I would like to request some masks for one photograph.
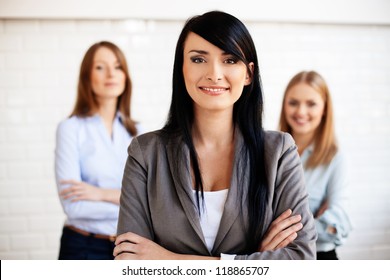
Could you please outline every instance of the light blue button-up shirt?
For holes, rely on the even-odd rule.
[[[347,237],[351,229],[351,224],[346,211],[348,195],[347,191],[348,181],[345,161],[343,155],[339,152],[335,155],[331,162],[327,165],[323,165],[310,169],[305,168],[305,164],[313,151],[313,147],[309,146],[302,154],[301,159],[304,169],[306,185],[309,196],[309,205],[313,215],[317,212],[325,198],[328,200],[329,205],[327,210],[320,217],[315,220],[318,234],[317,245],[317,251],[324,252],[332,250],[343,243]],[[326,229],[330,226],[336,228],[337,234],[329,233]]]
[[[112,189],[120,189],[121,186],[124,168],[127,157],[127,150],[132,138],[123,125],[118,112],[113,123],[112,138],[109,134],[104,125],[102,118],[98,115],[82,118],[74,116],[63,121],[57,126],[55,157],[55,172],[58,191],[68,187],[68,184],[60,184],[60,180],[73,180],[82,181],[98,187]],[[72,202],[70,198],[65,200],[60,198],[63,209],[67,216],[66,225],[72,225],[83,230],[93,233],[111,235],[116,234],[119,210],[119,206],[113,203],[98,201],[89,201],[87,200]]]

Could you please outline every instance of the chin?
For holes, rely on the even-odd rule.
[[[311,129],[296,129],[293,131],[297,134],[303,135],[310,134],[313,132]]]

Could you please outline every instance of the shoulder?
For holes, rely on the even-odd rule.
[[[137,143],[138,141],[139,146],[144,147],[152,145],[165,144],[168,142],[169,138],[162,130],[154,130],[156,131],[152,131],[141,134],[133,138]]]
[[[72,116],[62,121],[58,124],[56,134],[57,138],[64,139],[75,139],[79,138],[83,135],[87,135],[91,132],[96,131],[99,118],[97,116],[83,117],[76,116]]]
[[[99,118],[96,114],[92,116],[82,117],[76,116],[72,116],[66,119],[61,121],[58,125],[57,129],[62,130],[70,130],[81,129],[86,126],[96,125],[98,122]]]
[[[345,161],[346,157],[345,153],[339,148],[338,149],[332,160],[332,161],[341,162]]]
[[[291,135],[287,133],[276,131],[265,131],[264,142],[264,157],[267,170],[272,171],[281,170],[285,169],[288,170],[298,165],[301,165],[301,163],[297,150],[295,143]]]
[[[284,132],[276,131],[265,131],[264,134],[264,144],[265,152],[274,152],[272,153],[278,152],[283,153],[287,150],[293,147],[295,148],[295,142],[290,134]]]
[[[81,120],[80,118],[76,116],[72,116],[60,122],[57,127],[57,133],[66,133],[70,131],[78,130],[80,126],[81,122]]]
[[[339,148],[329,164],[329,167],[337,170],[342,169],[340,168],[345,169],[347,164],[346,155]]]
[[[129,147],[128,148],[128,153],[129,157],[130,157],[138,162],[143,166],[154,166],[158,162],[163,165],[165,161],[166,162],[168,155],[174,153],[178,150],[181,145],[180,141],[176,141],[176,136],[167,133],[162,130],[157,130],[142,134],[133,138]]]
[[[81,132],[80,134],[82,127],[82,119],[78,117],[74,116],[73,116],[63,120],[58,124],[56,132],[56,140],[57,146],[70,145],[68,144],[77,145]]]
[[[133,151],[138,150],[142,151],[142,153],[149,153],[154,154],[160,150],[165,149],[166,146],[170,145],[174,145],[179,143],[176,136],[167,133],[162,130],[157,130],[149,132],[134,137],[131,143],[129,148],[129,152]]]

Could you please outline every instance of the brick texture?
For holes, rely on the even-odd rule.
[[[110,40],[119,45],[126,54],[134,85],[134,94],[132,109],[135,118],[148,130],[160,128],[164,124],[169,106],[171,91],[171,77],[175,44],[183,23],[178,21],[124,20],[0,20],[0,242],[0,259],[57,259],[62,225],[65,218],[58,200],[54,178],[54,136],[57,123],[68,116],[74,103],[78,71],[83,54],[92,43],[101,40]],[[289,79],[298,71],[314,69],[321,73],[329,84],[335,107],[337,136],[349,161],[350,179],[350,215],[355,228],[346,244],[338,250],[341,259],[390,259],[390,222],[388,218],[390,195],[390,26],[342,25],[248,22],[248,26],[257,46],[265,98],[265,128],[276,129],[280,110],[283,91]]]

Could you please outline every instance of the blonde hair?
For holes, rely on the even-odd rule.
[[[70,116],[75,116],[84,117],[93,115],[98,109],[99,105],[96,96],[92,90],[91,77],[94,55],[99,48],[104,47],[109,49],[114,53],[118,60],[126,77],[125,82],[125,88],[123,93],[118,98],[117,109],[121,114],[123,124],[127,131],[134,137],[137,133],[136,124],[131,118],[131,104],[132,84],[128,70],[127,62],[123,53],[115,44],[107,41],[103,41],[96,43],[89,48],[83,58],[80,68],[76,103]]]
[[[335,135],[334,127],[333,108],[331,98],[327,84],[321,75],[314,71],[302,71],[294,76],[290,81],[285,89],[279,123],[279,130],[292,134],[292,128],[287,122],[284,108],[287,92],[294,86],[301,83],[304,83],[310,86],[320,94],[324,102],[324,115],[320,123],[315,132],[314,139],[313,138],[314,149],[306,164],[305,168],[313,168],[323,164],[329,164],[337,152],[338,147]]]

